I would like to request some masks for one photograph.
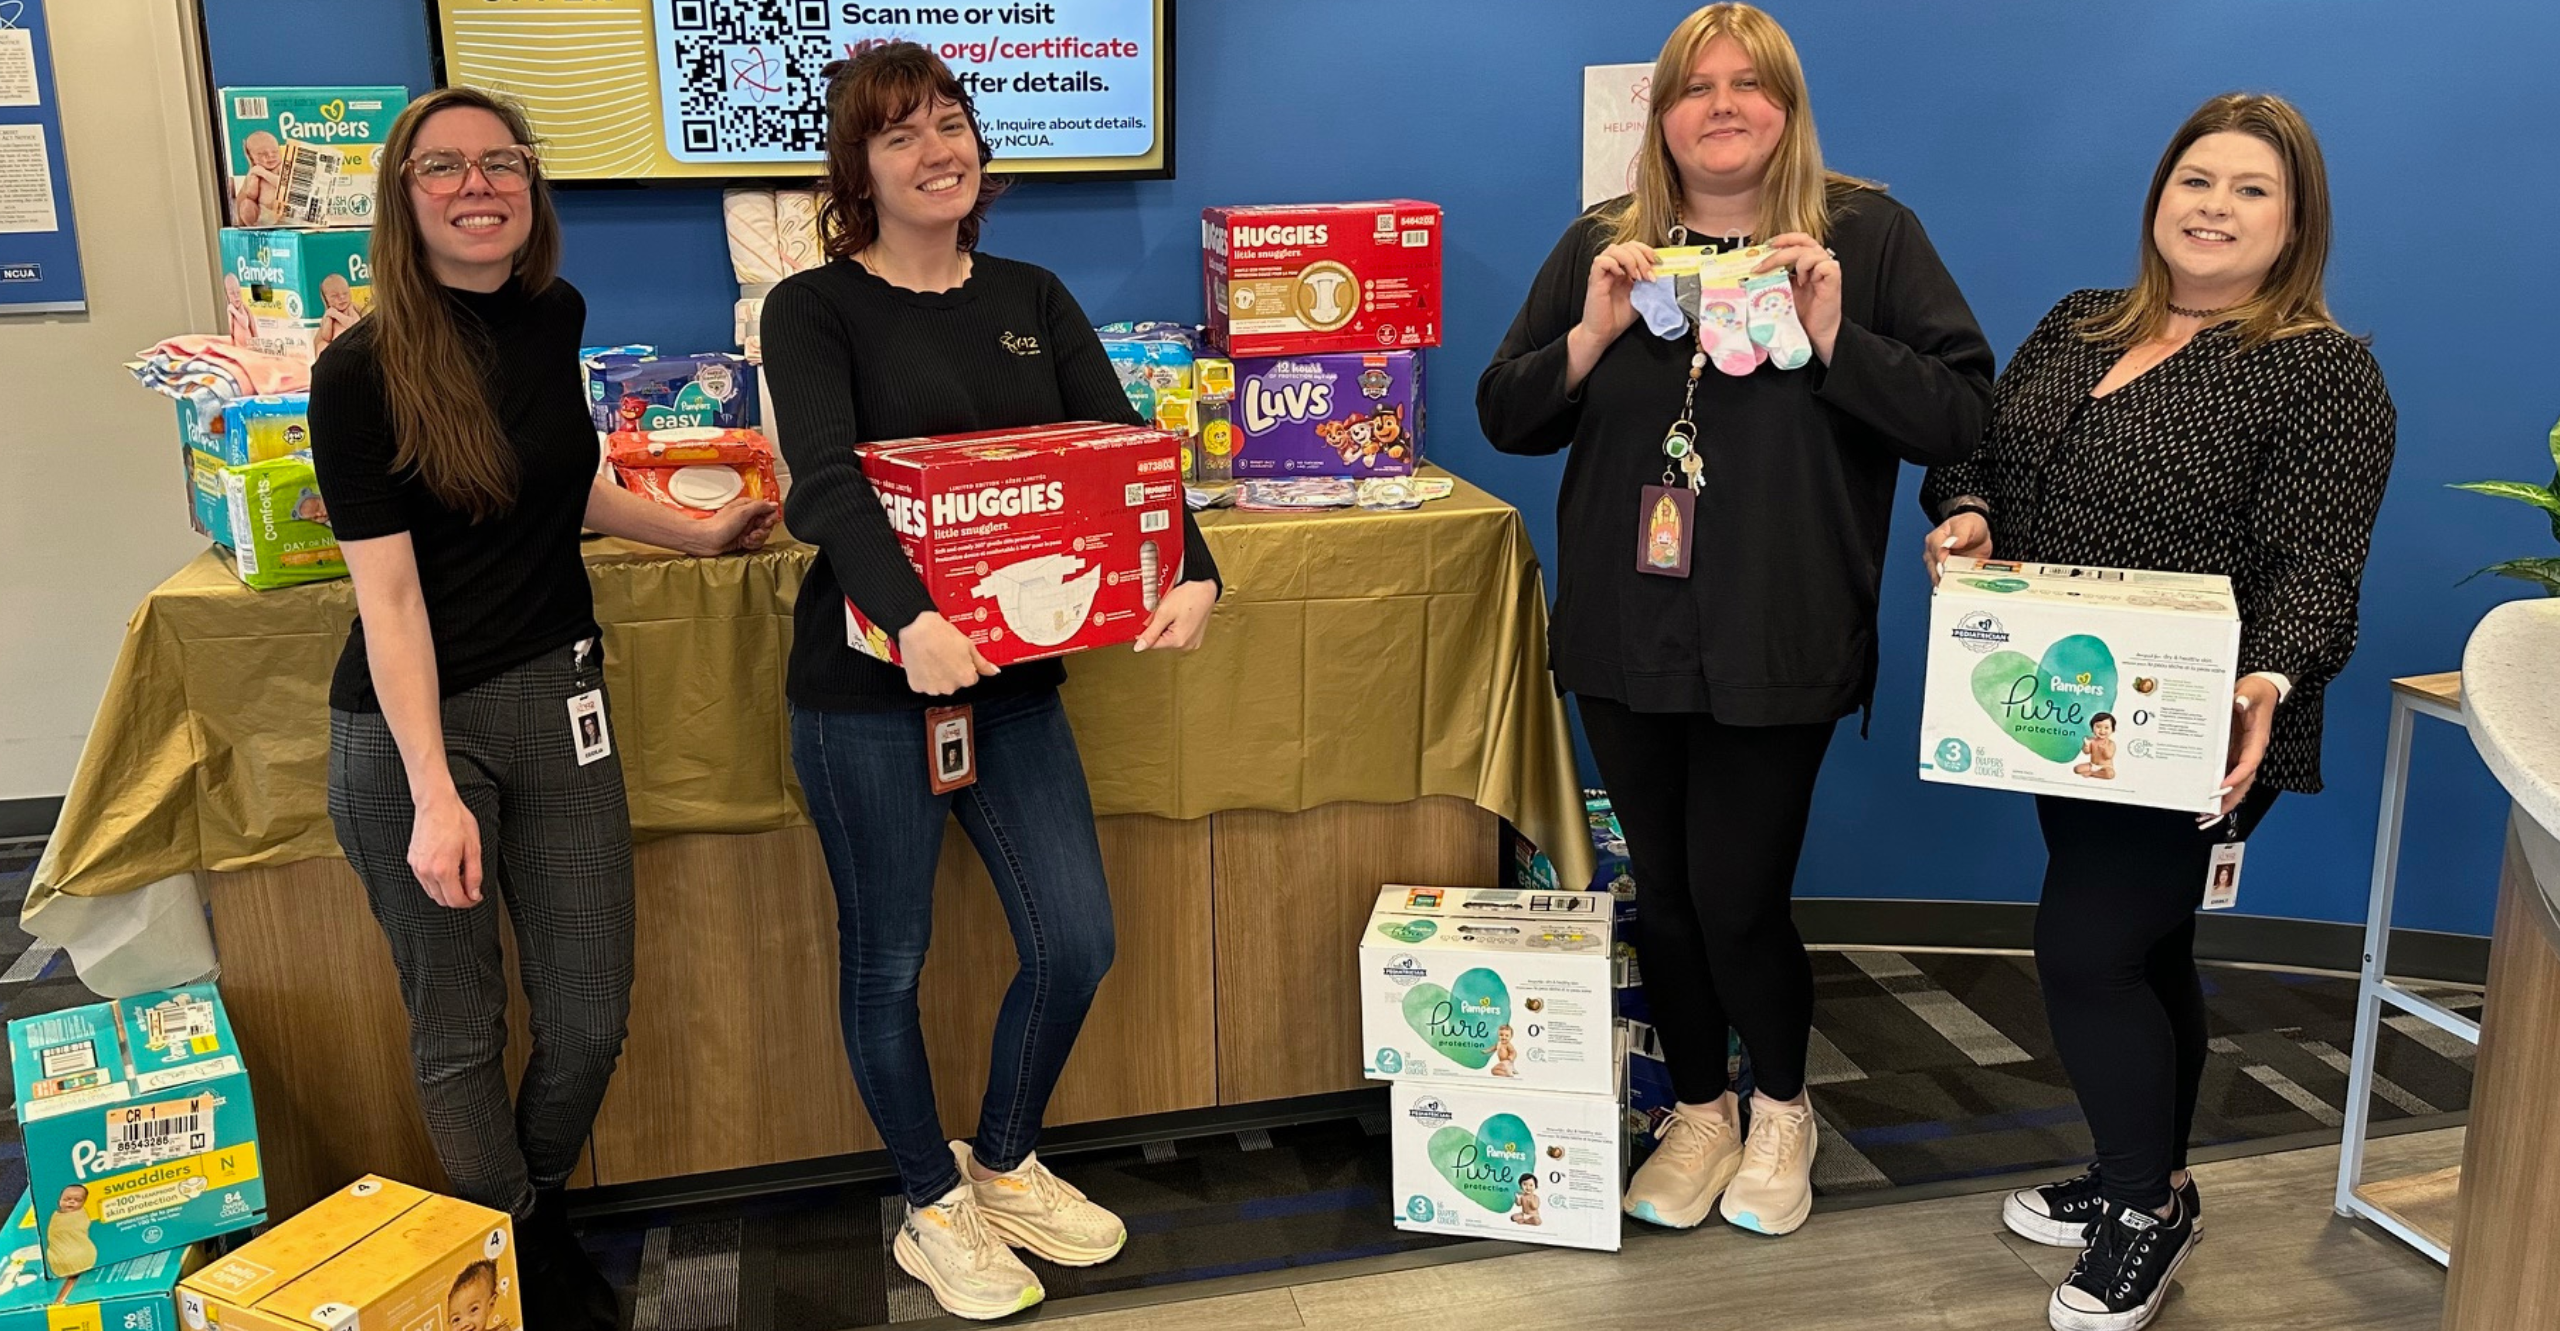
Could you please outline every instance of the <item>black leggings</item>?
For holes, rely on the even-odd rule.
[[[1728,1090],[1727,1029],[1738,1032],[1750,1057],[1756,1087],[1771,1098],[1791,1100],[1803,1090],[1813,1005],[1812,971],[1791,915],[1792,887],[1816,781],[1835,723],[1743,728],[1695,714],[1640,714],[1607,699],[1576,697],[1587,737],[1626,838],[1637,892],[1637,946],[1646,995],[1679,1100],[1712,1103]]]
[[[2035,954],[2055,1045],[2094,1138],[2102,1193],[2112,1203],[2155,1210],[2168,1204],[2170,1175],[2187,1165],[2187,1146],[2207,1056],[2208,1022],[2192,948],[2213,847],[2231,835],[2225,823],[2199,830],[2192,813],[2039,796],[2038,813],[2049,856],[2035,930]],[[2277,798],[2274,789],[2260,783],[2233,815],[2245,838]]]

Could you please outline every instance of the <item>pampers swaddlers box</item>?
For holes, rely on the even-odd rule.
[[[1610,898],[1601,893],[1390,887],[1383,890],[1361,938],[1359,954],[1363,1042],[1369,1078],[1508,1084],[1615,1099],[1617,1080],[1614,1055]]]
[[[1237,360],[1233,417],[1238,436],[1232,471],[1239,477],[1338,476],[1353,477],[1409,475],[1420,462],[1421,353],[1410,351]]]
[[[59,1278],[249,1227],[265,1218],[265,1194],[250,1085],[228,1017],[213,985],[194,985],[12,1021],[9,1036],[29,1184],[41,1222],[47,1270]]]
[[[1920,751],[1921,775],[1925,780],[2191,811],[2210,811],[2225,773],[2241,627],[2228,579],[2217,576],[1956,559],[1948,560],[1931,608]]]
[[[353,231],[313,232],[225,229],[221,232],[222,290],[232,340],[257,350],[309,360],[352,327],[371,309],[370,233]]]
[[[516,1246],[507,1214],[369,1174],[182,1281],[177,1295],[181,1317],[188,1331],[544,1331],[524,1323]]]
[[[1436,204],[1411,200],[1205,209],[1201,218],[1208,343],[1228,357],[1275,356],[1436,346],[1440,343],[1442,213]]]
[[[1398,1229],[1612,1251],[1620,1247],[1622,1131],[1616,1097],[1544,1093],[1505,1086],[1399,1081],[1390,1090],[1392,1172]]]
[[[394,121],[409,101],[405,88],[394,86],[349,86],[341,87],[238,87],[219,90],[223,142],[230,188],[224,215],[236,227],[368,227],[375,212],[380,155]]]

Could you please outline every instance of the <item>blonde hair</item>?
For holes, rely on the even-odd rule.
[[[2241,133],[2267,144],[2281,161],[2290,228],[2289,239],[2256,292],[2228,313],[2238,323],[2242,351],[2280,339],[2338,326],[2325,304],[2324,279],[2332,232],[2332,215],[2323,157],[2315,134],[2299,111],[2279,96],[2228,92],[2208,100],[2180,127],[2157,163],[2142,214],[2137,282],[2107,307],[2079,322],[2078,333],[2089,342],[2128,347],[2159,337],[2168,323],[2172,278],[2152,234],[2165,186],[2185,153],[2200,139],[2214,133]]]
[[[1827,170],[1823,163],[1801,64],[1791,39],[1772,16],[1748,3],[1713,3],[1696,10],[1673,29],[1654,65],[1646,130],[1638,155],[1634,191],[1607,213],[1607,243],[1668,244],[1683,203],[1680,172],[1663,133],[1663,117],[1684,98],[1689,75],[1706,47],[1719,37],[1732,37],[1750,58],[1763,94],[1787,115],[1780,142],[1763,175],[1757,235],[1762,239],[1799,231],[1820,240],[1828,236],[1831,190],[1880,188],[1875,183]]]

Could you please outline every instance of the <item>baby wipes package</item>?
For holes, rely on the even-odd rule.
[[[1230,357],[1277,356],[1435,346],[1440,343],[1442,214],[1438,205],[1412,200],[1205,209],[1202,218],[1203,271],[1208,321],[1205,331],[1210,347]]]
[[[317,86],[313,87],[233,87],[219,90],[222,137],[229,181],[226,216],[235,227],[366,228],[375,212],[381,153],[393,122],[409,101],[405,88],[394,86]]]
[[[1615,1098],[1610,898],[1602,893],[1390,886],[1382,890],[1361,939],[1359,954],[1363,1041],[1369,1078],[1510,1085]]]
[[[510,1331],[525,1327],[514,1237],[507,1214],[369,1174],[181,1281],[178,1292],[179,1314],[188,1331]]]
[[[91,1270],[67,1281],[50,1277],[44,1272],[40,1235],[30,1195],[22,1194],[7,1224],[0,1259],[0,1331],[177,1331],[174,1287],[180,1278],[203,1264],[205,1245],[188,1245],[175,1250],[148,1254]]]
[[[997,667],[1133,641],[1181,574],[1183,493],[1179,439],[1161,431],[1133,426],[1081,423],[871,444],[861,450],[861,464],[937,608]],[[897,664],[894,631],[872,623],[848,600],[848,641],[856,650]]]
[[[11,1021],[9,1035],[30,1192],[41,1218],[46,1273],[60,1278],[246,1228],[266,1218],[251,1088],[227,1014],[213,985],[195,985]]]
[[[2241,627],[2228,579],[2218,576],[1950,558],[1931,603],[1919,770],[1924,780],[2200,812],[2218,807],[2215,791],[2225,773]]]
[[[1622,1127],[1615,1095],[1565,1095],[1494,1085],[1398,1081],[1390,1091],[1392,1173],[1398,1229],[1608,1251],[1620,1248]],[[1604,1021],[1599,1039],[1608,1040]]]
[[[1357,477],[1410,475],[1421,460],[1421,352],[1391,351],[1238,360],[1234,366],[1236,448],[1231,469],[1236,477],[1334,476]]]
[[[685,428],[743,429],[759,425],[756,367],[740,355],[722,352],[675,355],[637,354],[627,350],[611,350],[585,358],[583,363],[593,427],[606,433]]]
[[[688,517],[709,518],[726,505],[741,498],[779,500],[773,448],[763,435],[751,429],[686,428],[613,433],[607,454],[621,486]]]
[[[302,231],[225,228],[221,234],[222,284],[230,341],[257,350],[311,360],[370,311],[372,295],[367,231]]]
[[[221,476],[226,496],[234,571],[244,584],[261,590],[331,580],[348,575],[344,559],[329,522],[308,451],[225,469]]]

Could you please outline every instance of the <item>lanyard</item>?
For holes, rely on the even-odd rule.
[[[1666,460],[1661,483],[1665,488],[1684,485],[1695,495],[1703,488],[1703,460],[1698,451],[1698,427],[1694,413],[1695,391],[1708,362],[1706,330],[1702,320],[1692,320],[1697,344],[1689,360],[1681,412],[1664,436],[1662,447]],[[1743,245],[1743,237],[1729,236],[1720,242],[1710,238],[1704,243],[1715,252],[1722,253]],[[1691,237],[1686,226],[1675,222],[1668,238],[1674,247],[1686,245]]]

